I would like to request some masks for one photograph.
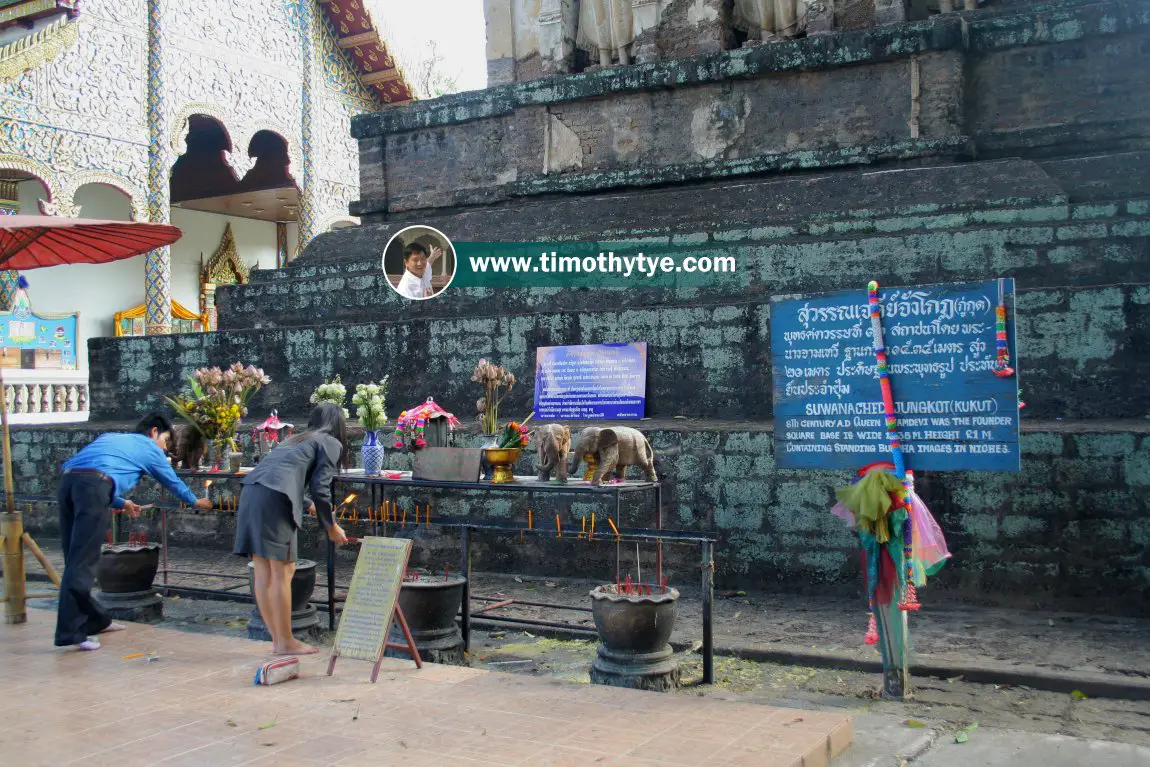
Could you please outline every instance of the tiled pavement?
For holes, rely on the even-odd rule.
[[[240,765],[400,765],[404,767],[518,765],[529,767],[648,767],[668,765],[823,767],[851,743],[852,723],[847,716],[618,689],[429,664],[419,671],[409,662],[386,659],[377,684],[369,684],[369,663],[341,658],[333,677],[327,677],[325,655],[304,656],[302,678],[267,688],[251,684],[256,665],[271,658],[269,645],[228,637],[181,633],[138,624],[102,637],[104,647],[93,653],[53,650],[49,616],[32,611],[29,624],[0,627],[0,763],[23,766]]]

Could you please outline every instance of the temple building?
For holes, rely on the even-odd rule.
[[[250,270],[282,267],[318,233],[359,222],[348,214],[349,202],[358,198],[359,149],[348,128],[351,116],[412,100],[413,91],[360,0],[255,0],[239,3],[156,0],[0,0],[0,208],[6,213],[167,222],[182,228],[183,238],[169,248],[112,265],[43,268],[27,275],[32,312],[45,331],[46,353],[32,354],[6,336],[0,364],[10,368],[8,379],[55,377],[86,383],[88,338],[211,330],[215,327],[214,293],[217,285],[247,282]],[[17,274],[0,273],[2,309],[11,309],[17,290]],[[17,421],[43,421],[18,409]]]

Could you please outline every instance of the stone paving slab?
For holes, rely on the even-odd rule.
[[[341,658],[333,677],[325,676],[326,655],[304,656],[300,679],[268,688],[251,684],[255,666],[271,658],[265,645],[228,637],[181,633],[137,624],[103,637],[103,648],[89,653],[53,649],[51,615],[32,612],[28,624],[0,627],[0,668],[4,668],[5,695],[0,704],[0,752],[5,763],[33,766],[230,765],[428,765],[490,765],[641,767],[680,765],[824,767],[851,744],[852,719],[841,714],[783,709],[498,674],[475,669],[427,664],[419,671],[409,662],[385,659],[378,683],[369,684],[370,664]]]

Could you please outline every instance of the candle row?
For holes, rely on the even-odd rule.
[[[384,501],[377,511],[369,506],[363,520],[369,522],[397,523],[405,528],[407,520],[407,508],[401,509],[394,501]],[[347,506],[358,496],[351,494],[336,508],[335,517],[337,521],[343,520],[357,523],[361,521],[358,506]],[[422,519],[426,527],[430,525],[431,513],[431,504],[426,504],[422,510]],[[417,504],[414,508],[414,524],[419,526],[421,518],[421,507]]]
[[[586,536],[587,540],[591,540],[595,533],[596,516],[593,512],[590,517],[590,524],[588,527],[588,518],[584,515],[581,519],[581,528],[580,532],[576,534],[577,539],[581,539]],[[621,538],[621,534],[614,522],[609,516],[607,519],[616,539]],[[556,514],[555,517],[557,537],[562,537],[562,527],[560,514]],[[529,509],[529,529],[533,529],[531,513]]]
[[[664,576],[660,584],[653,584],[650,582],[632,582],[629,574],[625,579],[621,581],[617,579],[616,584],[616,594],[631,596],[651,595],[656,588],[660,589],[660,593],[666,593],[668,586],[668,577]]]

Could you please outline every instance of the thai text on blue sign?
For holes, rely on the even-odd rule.
[[[580,420],[610,419],[614,420],[641,419],[645,416],[647,342],[635,343],[545,347],[537,348],[535,387],[535,419]]]
[[[1019,471],[1018,361],[1015,348],[1013,279],[880,290],[882,324],[900,439],[907,469],[942,471]],[[871,329],[866,288],[801,298],[772,299],[771,324],[776,458],[780,468],[857,469],[877,461],[891,460]],[[1000,297],[1006,308],[1009,361],[1015,376],[996,376],[996,313]]]

